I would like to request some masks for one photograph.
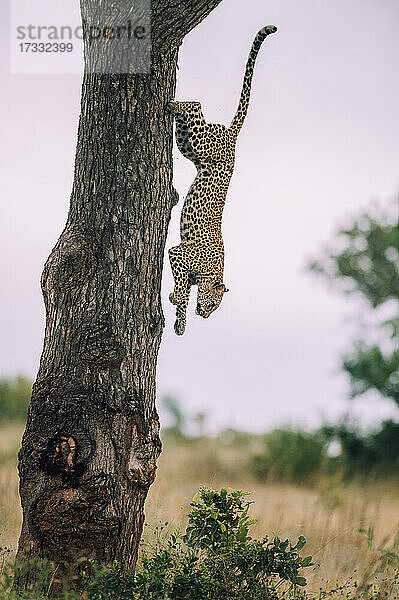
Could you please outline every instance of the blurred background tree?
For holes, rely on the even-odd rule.
[[[200,411],[190,416],[182,407],[178,399],[170,395],[161,397],[160,401],[161,409],[164,414],[166,425],[162,427],[162,431],[163,437],[170,437],[176,440],[185,441],[195,438],[202,438],[208,434],[207,427],[208,413]]]
[[[27,413],[28,405],[30,400],[32,388],[32,383],[30,379],[20,375],[13,378],[0,378],[0,424],[9,421],[25,421]]]
[[[185,436],[185,430],[187,422],[187,416],[182,409],[178,401],[175,397],[169,395],[162,397],[161,402],[162,406],[166,414],[168,423],[167,427],[163,427],[163,433],[177,439],[183,439]]]
[[[374,335],[377,341],[370,343],[369,338],[355,341],[353,350],[342,358],[342,366],[350,379],[352,397],[359,396],[370,390],[376,390],[384,397],[391,399],[399,406],[399,247],[398,206],[396,201],[392,209],[390,205],[386,210],[372,208],[366,213],[355,219],[350,227],[341,229],[337,236],[337,250],[327,249],[319,260],[312,261],[309,266],[310,270],[325,277],[338,285],[345,293],[354,293],[361,296],[373,313],[379,315],[379,309],[389,313],[392,317],[377,319],[377,324],[368,328],[368,334]]]

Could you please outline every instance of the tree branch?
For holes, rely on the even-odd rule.
[[[153,48],[154,52],[170,47],[181,44],[185,36],[204,19],[220,4],[222,0],[153,0],[152,9],[152,26]]]

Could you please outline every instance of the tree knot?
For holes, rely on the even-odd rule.
[[[52,458],[54,462],[59,464],[65,471],[71,473],[75,471],[75,466],[74,462],[76,449],[76,443],[73,437],[60,436],[56,441],[55,450]]]

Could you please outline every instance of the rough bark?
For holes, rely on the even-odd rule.
[[[20,491],[23,509],[23,523],[17,558],[41,557],[69,564],[79,552],[104,563],[116,560],[122,568],[134,568],[144,517],[144,501],[155,476],[157,458],[161,450],[158,417],[155,404],[156,361],[164,324],[160,293],[165,241],[171,210],[177,198],[172,186],[172,118],[165,110],[166,103],[174,97],[178,48],[185,34],[204,18],[221,0],[160,0],[152,5],[152,30],[153,48],[151,74],[138,75],[84,75],[73,188],[66,226],[45,265],[42,277],[42,287],[46,311],[46,325],[44,346],[19,457]],[[127,0],[119,0],[118,11],[128,8]],[[82,0],[82,11],[90,0]]]

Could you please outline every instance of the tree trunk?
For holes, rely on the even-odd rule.
[[[203,19],[222,0],[159,0],[152,5],[152,54],[151,73],[139,75],[108,75],[88,73],[84,75],[73,188],[67,223],[43,270],[42,287],[46,311],[46,327],[43,353],[32,395],[27,424],[19,456],[20,492],[23,509],[23,525],[19,542],[18,559],[47,558],[59,563],[72,563],[79,553],[107,564],[117,560],[121,568],[134,568],[144,517],[144,501],[155,476],[156,464],[161,448],[158,417],[155,404],[156,362],[164,324],[160,295],[164,250],[171,210],[177,198],[172,186],[172,118],[164,108],[174,96],[178,48],[185,34]],[[127,0],[118,0],[118,10],[128,10]],[[82,0],[82,10],[91,0]]]

